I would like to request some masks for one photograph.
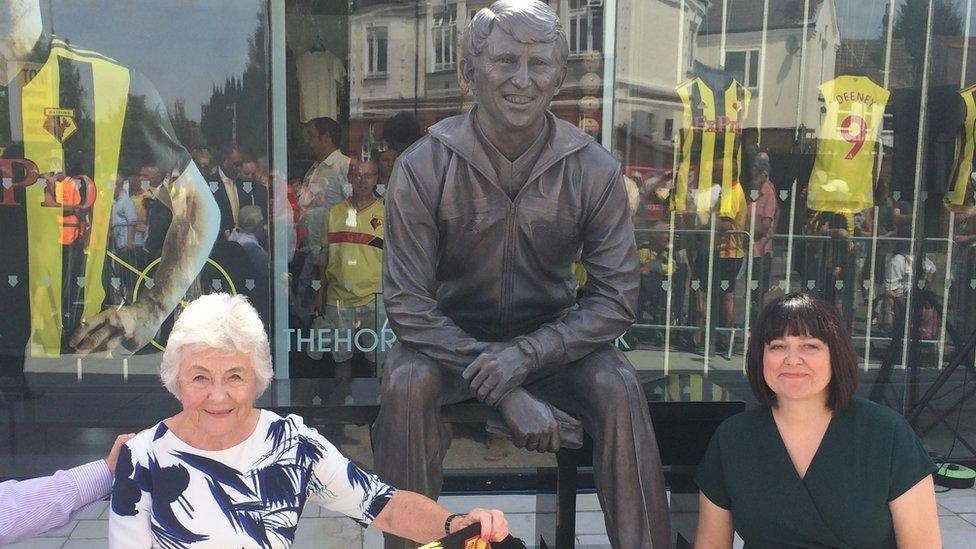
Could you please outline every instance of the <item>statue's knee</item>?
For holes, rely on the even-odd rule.
[[[592,383],[592,390],[599,401],[608,405],[626,402],[636,391],[640,391],[639,383],[633,372],[628,370],[615,368],[602,371],[595,376]]]
[[[404,401],[421,402],[427,400],[437,392],[437,387],[440,379],[436,364],[419,361],[410,361],[398,365],[388,373],[383,387],[382,402],[395,401]]]

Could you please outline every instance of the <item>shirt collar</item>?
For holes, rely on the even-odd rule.
[[[222,170],[222,169],[218,167],[218,175],[221,181],[225,184],[233,184],[235,180],[233,180],[226,176],[226,175]]]
[[[489,179],[496,179],[496,174],[481,146],[475,130],[474,111],[477,107],[473,107],[465,114],[448,118],[430,127],[428,135],[459,155]],[[527,179],[531,181],[534,177],[560,160],[585,147],[592,141],[590,137],[571,124],[555,117],[550,111],[545,111],[550,131],[531,174]]]
[[[483,148],[493,166],[497,171],[500,166],[510,166],[512,171],[520,173],[529,165],[534,164],[546,143],[549,139],[551,122],[547,117],[545,123],[539,134],[525,151],[515,160],[511,161],[491,142],[482,129],[476,118],[473,118],[476,133]]]
[[[344,156],[340,149],[336,149],[322,161],[322,163],[331,167],[335,165]]]

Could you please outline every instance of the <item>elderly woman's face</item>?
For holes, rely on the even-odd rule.
[[[244,427],[257,393],[257,378],[250,357],[242,352],[230,352],[221,349],[189,347],[182,352],[179,370],[179,399],[188,418],[198,429],[211,436],[223,436],[233,434],[235,430]]]

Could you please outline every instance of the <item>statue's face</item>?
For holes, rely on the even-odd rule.
[[[495,26],[488,37],[487,46],[472,67],[467,67],[468,74],[473,78],[473,87],[480,110],[479,121],[503,131],[519,131],[542,123],[546,109],[562,82],[566,67],[560,62],[556,43],[521,43],[504,31]]]

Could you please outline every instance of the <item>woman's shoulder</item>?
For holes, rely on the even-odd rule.
[[[294,414],[283,416],[269,410],[262,409],[262,418],[255,436],[260,436],[277,444],[282,440],[286,440],[293,437],[299,437],[306,439],[311,437],[317,439],[322,438],[315,428],[306,424],[302,416]]]
[[[139,461],[144,461],[142,457],[148,455],[152,449],[160,444],[160,440],[164,438],[169,431],[165,421],[161,421],[154,426],[138,433],[131,439],[125,443],[135,459]]]
[[[739,436],[742,432],[751,430],[768,422],[771,414],[769,407],[765,405],[758,405],[730,417],[723,421],[715,433],[724,436]]]
[[[860,425],[864,428],[873,429],[896,428],[906,425],[907,423],[904,417],[896,411],[888,407],[866,399],[854,396],[847,408],[841,412],[852,417]]]
[[[261,409],[261,418],[259,424],[259,429],[263,427],[269,431],[281,428],[286,425],[290,428],[302,430],[312,429],[306,425],[302,416],[294,414],[290,414],[283,416],[273,411],[265,409]]]
[[[854,438],[856,443],[862,446],[879,449],[888,447],[892,444],[899,444],[917,437],[913,429],[899,412],[888,407],[862,398],[854,397],[848,407],[841,411],[839,417],[844,418],[842,430]]]
[[[734,415],[724,420],[717,428],[712,438],[713,442],[723,447],[726,452],[741,448],[747,449],[753,446],[755,438],[764,433],[771,414],[768,406],[758,405]]]

